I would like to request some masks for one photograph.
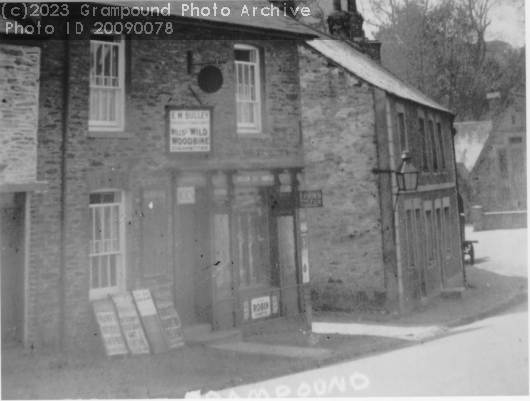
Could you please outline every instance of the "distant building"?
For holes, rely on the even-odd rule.
[[[457,165],[458,186],[460,195],[462,196],[465,214],[468,219],[470,218],[471,187],[468,181],[469,175],[475,164],[490,134],[492,127],[492,121],[468,121],[464,122],[453,123],[456,131],[454,138],[455,157]]]
[[[483,228],[504,228],[517,227],[522,225],[526,226],[527,194],[526,115],[526,98],[524,93],[513,91],[494,117],[491,131],[468,178],[471,192],[469,201],[471,205],[481,206],[484,214],[484,221]]]

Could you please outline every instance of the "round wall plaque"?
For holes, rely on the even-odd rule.
[[[209,93],[214,93],[218,91],[221,87],[223,83],[223,78],[221,70],[215,66],[210,65],[201,69],[198,75],[198,84],[202,91]]]

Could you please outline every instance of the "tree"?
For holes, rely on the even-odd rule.
[[[457,112],[459,119],[480,119],[488,109],[486,93],[491,90],[492,83],[498,82],[505,71],[494,58],[488,57],[485,35],[490,22],[488,15],[496,0],[443,0],[431,3],[427,0],[373,0],[372,6],[377,21],[372,23],[379,24],[379,30],[375,35],[382,43],[382,64],[396,75],[447,107]]]

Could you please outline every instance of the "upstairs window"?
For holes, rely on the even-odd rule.
[[[124,122],[124,40],[119,36],[105,35],[92,35],[90,45],[91,62],[90,67],[90,101],[89,128],[93,131],[116,131],[123,130]]]
[[[441,170],[446,170],[447,166],[445,157],[446,158],[444,146],[444,142],[442,126],[440,121],[437,121],[436,125],[437,127],[437,136],[439,145],[440,155],[440,164]]]
[[[419,125],[419,132],[421,147],[421,152],[422,156],[421,163],[421,169],[424,173],[429,171],[429,165],[428,154],[425,125],[425,120],[423,114],[420,114],[418,119]]]
[[[401,148],[401,152],[408,150],[408,141],[406,129],[405,119],[405,115],[403,106],[399,104],[396,105],[397,111],[397,118],[399,137],[400,144]]]
[[[261,120],[260,87],[259,50],[254,47],[246,45],[235,45],[235,52],[236,81],[237,127],[239,133],[258,133],[261,129]]]
[[[432,157],[433,165],[433,172],[438,172],[438,156],[436,140],[434,129],[434,123],[431,117],[428,121],[429,138],[431,146]]]

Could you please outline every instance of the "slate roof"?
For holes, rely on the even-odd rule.
[[[466,122],[453,123],[457,132],[454,138],[456,163],[462,163],[471,172],[487,140],[492,129],[492,121],[470,121]]]
[[[176,1],[98,1],[94,3],[101,3],[112,6],[129,7],[129,8],[136,7],[167,7],[169,2],[171,16],[192,20],[203,21],[247,27],[262,29],[279,33],[287,33],[290,35],[296,35],[306,39],[317,37],[315,31],[301,24],[280,12],[280,16],[264,16],[259,12],[262,7],[270,7],[272,4],[265,0],[248,0],[244,1],[236,0],[207,1],[201,0],[195,1],[185,0],[187,1],[178,0]],[[208,7],[211,12],[209,16],[192,16],[189,11],[183,12],[181,7],[185,4],[191,7],[192,3],[196,8]],[[250,13],[252,13],[252,7],[258,7],[255,15],[242,15],[242,10],[246,5]],[[224,7],[230,8],[230,15],[226,16],[222,16],[220,10]],[[213,16],[213,7],[215,3],[217,7],[217,15]]]
[[[409,100],[428,107],[448,113],[455,114],[439,104],[408,84],[402,81],[370,58],[354,48],[346,42],[330,38],[310,40],[306,42],[309,46],[327,58],[354,74],[354,75],[376,87],[403,99]]]

